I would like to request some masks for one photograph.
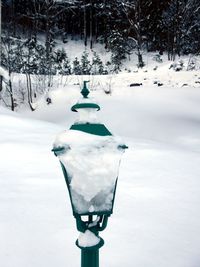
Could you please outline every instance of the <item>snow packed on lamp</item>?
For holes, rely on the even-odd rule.
[[[67,176],[67,182],[70,193],[72,203],[73,211],[78,214],[82,215],[87,214],[112,213],[113,203],[121,156],[124,150],[120,148],[122,144],[120,140],[113,136],[99,136],[75,130],[68,130],[58,135],[54,143],[54,147],[62,147],[64,148],[62,153],[58,155],[60,161],[66,170]]]

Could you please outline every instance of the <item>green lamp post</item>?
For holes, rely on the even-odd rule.
[[[52,151],[59,158],[69,193],[73,214],[76,220],[77,230],[81,233],[75,244],[81,249],[81,267],[99,267],[99,249],[104,245],[104,240],[99,236],[99,232],[106,228],[109,216],[112,215],[117,183],[119,166],[122,154],[127,147],[119,139],[115,138],[103,124],[99,123],[96,115],[96,111],[100,110],[100,106],[87,96],[90,94],[86,84],[88,82],[84,80],[84,85],[81,92],[82,97],[76,104],[72,106],[71,110],[79,113],[79,120],[73,124],[68,131],[65,131],[57,136]]]

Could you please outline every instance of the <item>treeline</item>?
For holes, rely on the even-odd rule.
[[[113,54],[113,60],[120,61],[127,57],[133,49],[137,50],[139,67],[143,65],[141,52],[143,49],[150,51],[168,52],[168,56],[169,60],[173,60],[176,55],[187,54],[192,53],[197,55],[200,51],[200,4],[199,0],[105,0],[62,0],[2,0],[2,10],[3,30],[13,37],[20,38],[23,34],[30,38],[37,38],[39,34],[44,34],[45,38],[45,52],[48,60],[56,38],[62,38],[64,43],[71,39],[82,39],[85,45],[92,48],[96,42],[100,42],[104,44],[106,49],[110,50]]]
[[[200,0],[75,0],[2,0],[2,23],[1,48],[0,53],[1,65],[7,69],[9,78],[0,89],[0,102],[13,110],[22,103],[28,103],[32,111],[35,109],[34,104],[38,94],[47,93],[52,85],[55,74],[65,77],[70,74],[87,75],[114,73],[120,71],[122,63],[131,53],[136,53],[138,58],[137,65],[139,69],[144,66],[143,51],[157,51],[158,61],[163,52],[167,52],[169,60],[174,60],[177,54],[200,54]],[[94,53],[89,57],[87,52],[83,52],[80,58],[75,57],[69,59],[70,52],[56,46],[56,42],[59,38],[63,42],[63,46],[70,40],[81,40],[88,49],[92,49],[96,43],[102,43],[105,47],[106,51],[110,51],[111,57],[108,61],[103,63],[98,54]],[[26,81],[26,88],[19,87],[20,91],[16,91],[13,85],[13,76],[15,72],[23,73]]]

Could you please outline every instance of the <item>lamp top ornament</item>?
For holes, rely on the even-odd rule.
[[[90,92],[87,87],[87,83],[90,81],[84,81],[84,85],[82,91],[81,89],[81,94],[82,94],[84,98],[88,98],[88,96]]]
[[[81,91],[82,96],[83,96],[76,104],[71,107],[72,112],[79,112],[79,119],[72,125],[70,129],[73,130],[77,130],[92,134],[101,136],[105,136],[112,135],[108,129],[106,128],[104,124],[99,123],[95,112],[100,110],[100,106],[91,98],[87,96],[91,93],[87,87],[87,83],[90,81],[84,81],[83,83],[83,87]]]
[[[79,109],[96,109],[94,110],[98,111],[100,110],[100,106],[97,104],[92,102],[90,97],[89,99],[88,94],[89,96],[90,92],[87,87],[87,83],[90,81],[86,81],[82,82],[84,83],[83,87],[81,91],[81,93],[83,97],[83,98],[79,100],[76,104],[72,106],[71,110],[74,112],[78,112]]]

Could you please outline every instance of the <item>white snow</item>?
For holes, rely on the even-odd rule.
[[[95,108],[79,108],[77,111],[79,116],[78,121],[77,119],[76,123],[81,123],[79,124],[86,123],[99,123],[99,121],[97,117],[97,109]],[[97,104],[95,100],[93,98],[87,97],[89,98],[83,98],[83,97],[78,100],[77,104]]]
[[[7,72],[7,70],[0,66],[0,76],[2,76],[5,80],[9,80],[8,70]]]
[[[93,233],[89,230],[86,230],[85,233],[80,233],[78,240],[78,242],[79,246],[84,247],[91,247],[96,245],[100,242],[100,238],[98,237]]]
[[[129,148],[123,156],[118,182],[114,212],[109,220],[107,229],[101,233],[105,243],[100,255],[100,266],[118,267],[122,266],[131,267],[135,266],[140,267],[200,267],[200,212],[200,92],[199,84],[194,82],[199,80],[199,72],[175,72],[159,67],[157,71],[151,71],[117,75],[111,80],[107,76],[99,78],[93,77],[94,90],[93,94],[100,104],[102,110],[98,113],[100,119],[112,133],[122,136]],[[73,78],[64,89],[60,87],[50,93],[52,97],[52,105],[48,105],[41,99],[36,112],[21,111],[23,116],[0,108],[0,225],[0,258],[2,267],[44,267],[66,266],[73,267],[80,265],[80,251],[74,244],[77,232],[70,206],[70,202],[66,186],[59,163],[51,152],[52,143],[57,133],[67,129],[76,119],[76,114],[70,111],[72,104],[76,102],[79,97],[79,87],[75,86]],[[143,79],[143,86],[137,88],[129,87],[131,82],[139,82]],[[105,95],[102,90],[112,85],[112,95]],[[165,83],[163,87],[152,84],[156,78]],[[182,87],[185,82],[189,86]]]
[[[68,130],[58,135],[54,143],[54,147],[66,147],[65,153],[62,154],[58,157],[65,167],[68,173],[71,190],[73,204],[79,214],[83,214],[89,211],[108,211],[112,209],[112,203],[116,180],[117,179],[122,150],[117,147],[121,144],[118,139],[113,136],[99,136],[75,130]]]
[[[99,122],[96,116],[96,112],[95,114],[93,108],[87,108],[85,109],[79,109],[79,119],[75,122],[77,123],[81,123],[79,124],[86,123],[99,123]]]

